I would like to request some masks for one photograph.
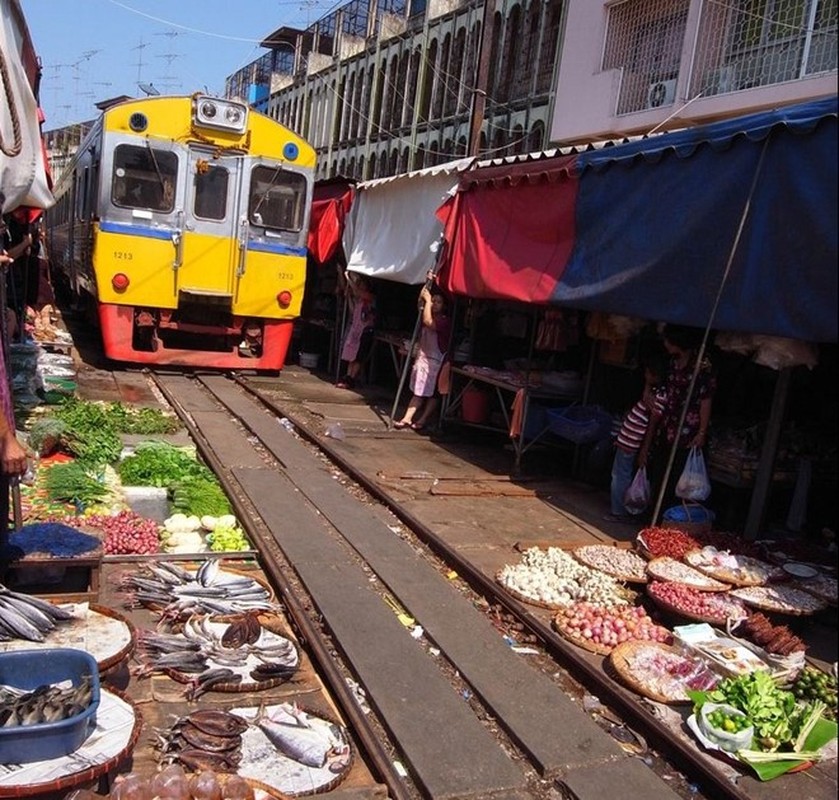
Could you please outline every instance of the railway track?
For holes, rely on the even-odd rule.
[[[214,376],[153,375],[156,385],[187,425],[202,454],[222,481],[260,556],[261,563],[280,594],[375,773],[394,798],[595,798],[606,788],[621,785],[621,797],[697,797],[698,788],[673,772],[672,762],[701,784],[708,796],[748,799],[751,795],[705,763],[683,742],[660,739],[660,722],[557,636],[543,619],[508,596],[418,519],[382,493],[378,486],[297,421],[247,381]],[[539,643],[526,659],[509,647],[493,624],[493,616]],[[374,714],[364,714],[347,680],[362,685]],[[644,739],[667,748],[668,763],[647,747]],[[587,690],[598,696],[605,707],[586,695]]]

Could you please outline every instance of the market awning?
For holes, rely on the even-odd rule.
[[[738,250],[714,322],[714,327],[816,341],[837,340],[837,97],[826,99],[616,145],[474,169],[461,176],[458,193],[439,211],[445,220],[449,256],[440,280],[449,291],[475,297],[507,299],[623,314],[699,326],[707,325],[750,190],[755,189]]]
[[[6,197],[1,210],[5,213],[23,205],[43,209],[50,207],[54,201],[49,185],[41,137],[40,124],[43,118],[39,110],[34,92],[40,68],[18,0],[0,0],[0,50],[4,59],[4,72],[2,80],[4,87],[3,101],[0,105],[0,189]]]
[[[437,209],[457,184],[459,174],[470,167],[473,160],[468,158],[394,177],[360,183],[357,187],[357,194],[347,221],[344,237],[344,245],[349,270],[406,284],[422,284],[435,259],[430,247],[441,239],[443,227],[436,215]]]
[[[308,248],[311,259],[320,264],[324,264],[334,256],[342,240],[346,217],[352,205],[354,193],[354,184],[344,178],[315,183],[308,237]]]

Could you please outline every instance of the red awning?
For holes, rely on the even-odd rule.
[[[352,204],[355,191],[353,184],[343,179],[315,184],[308,237],[308,247],[311,258],[319,264],[324,264],[335,255],[342,240],[345,218]]]

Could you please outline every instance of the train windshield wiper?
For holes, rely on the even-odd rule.
[[[146,139],[146,144],[156,173],[158,178],[162,194],[165,193],[165,182],[160,169],[153,149],[148,139]]]
[[[256,205],[251,212],[251,216],[256,215],[267,198],[270,191],[275,184],[278,177],[282,170],[282,164],[279,164],[275,170],[268,185],[265,189]]]

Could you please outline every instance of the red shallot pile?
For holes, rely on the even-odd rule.
[[[129,510],[124,510],[112,515],[90,515],[68,518],[62,521],[75,527],[90,528],[100,531],[104,534],[103,551],[106,555],[123,554],[151,554],[159,552],[158,524],[153,520],[141,516]]]
[[[695,590],[683,584],[659,581],[654,581],[647,585],[647,592],[655,600],[662,602],[688,618],[704,620],[716,623],[724,623],[729,618],[738,619],[747,616],[748,611],[742,602],[724,592],[707,592]]]
[[[643,608],[630,606],[606,608],[585,602],[578,602],[571,605],[556,616],[555,623],[557,628],[573,638],[583,639],[593,644],[610,649],[626,641],[656,641],[670,644],[673,636],[667,629],[654,623]]]

